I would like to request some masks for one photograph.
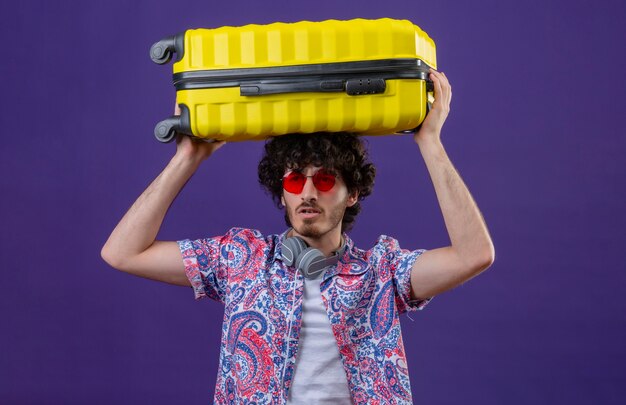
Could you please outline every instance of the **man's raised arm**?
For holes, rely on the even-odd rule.
[[[449,112],[451,97],[451,86],[443,73],[431,71],[431,76],[435,89],[435,101],[431,110],[415,138],[432,180],[450,239],[451,246],[430,250],[422,254],[414,263],[411,274],[411,282],[412,298],[428,298],[455,287],[475,276],[490,266],[495,258],[495,250],[485,222],[469,191],[448,157],[440,139],[441,129]]]
[[[166,167],[141,195],[124,216],[116,227],[103,247],[101,253],[103,259],[114,268],[137,276],[182,286],[190,285],[185,275],[183,262],[176,242],[155,241],[156,237],[166,213],[174,199],[202,162],[225,143],[223,142],[208,143],[201,141],[194,141],[189,136],[178,135],[176,153]]]

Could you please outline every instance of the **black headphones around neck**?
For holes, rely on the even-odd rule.
[[[281,254],[285,264],[288,266],[294,266],[301,271],[305,278],[310,279],[315,279],[328,267],[337,263],[343,255],[347,246],[344,242],[340,249],[336,251],[329,257],[325,257],[321,251],[313,247],[309,247],[305,241],[299,237],[291,237],[285,239],[281,245]]]

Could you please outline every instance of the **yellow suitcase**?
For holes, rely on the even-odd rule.
[[[155,135],[162,143],[171,141],[177,131],[200,138],[232,141],[255,140],[291,133],[337,132],[344,131],[365,135],[384,135],[415,129],[425,119],[432,90],[428,77],[430,67],[436,68],[435,43],[425,32],[409,21],[384,18],[376,20],[357,19],[346,21],[301,22],[191,30],[159,41],[151,47],[150,54],[153,62],[165,64],[176,54],[173,79],[182,115],[170,117],[156,124]]]

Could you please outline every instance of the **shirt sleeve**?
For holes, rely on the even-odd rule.
[[[186,275],[191,284],[196,299],[207,297],[225,304],[226,289],[228,276],[227,267],[224,259],[221,254],[222,246],[228,245],[230,241],[230,233],[222,236],[193,240],[185,239],[177,242],[181,253]]]
[[[422,249],[411,251],[405,249],[401,249],[397,240],[393,238],[382,235],[379,241],[383,243],[385,247],[385,252],[383,262],[388,266],[395,288],[395,300],[397,309],[399,314],[411,311],[421,310],[431,301],[433,297],[411,300],[411,271],[413,265],[426,250]]]

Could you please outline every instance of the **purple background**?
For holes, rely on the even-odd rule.
[[[316,1],[303,2],[119,1],[101,2],[16,1],[3,4],[0,25],[6,48],[1,63],[2,91],[0,166],[1,179],[0,404],[202,404],[213,400],[223,306],[210,300],[194,301],[192,290],[137,278],[109,268],[100,258],[100,248],[122,215],[173,155],[174,145],[161,145],[152,136],[153,125],[173,110],[174,92],[170,82],[171,66],[159,67],[150,61],[147,50],[154,41],[187,28],[285,21],[389,17],[410,19],[431,35],[437,43],[439,67],[450,78],[454,94],[451,114],[444,128],[443,143],[482,210],[495,242],[497,259],[491,269],[476,279],[435,299],[425,311],[401,319],[416,404],[622,404],[626,393],[626,317],[624,249],[625,207],[624,71],[624,1]],[[231,226],[255,227],[267,234],[284,230],[283,218],[255,181],[262,142],[226,145],[200,169],[172,206],[158,238],[167,239],[196,238],[224,233]],[[407,248],[437,248],[449,243],[434,191],[418,148],[409,137],[369,137],[371,157],[378,167],[377,183],[351,235],[359,246],[370,247],[380,233],[394,235]]]

